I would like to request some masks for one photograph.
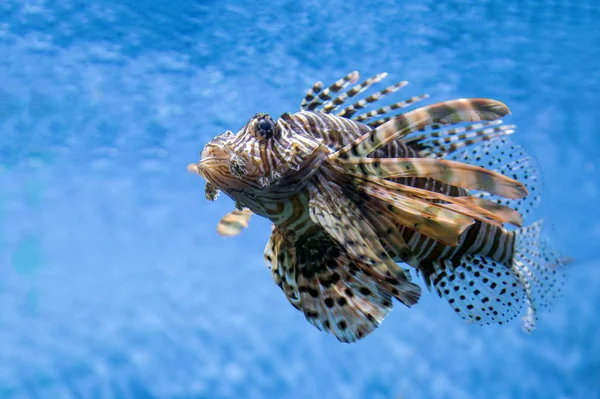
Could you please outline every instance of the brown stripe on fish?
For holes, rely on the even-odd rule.
[[[302,195],[305,193],[297,193],[299,194],[292,195],[286,203],[285,212],[278,216],[277,225],[283,228],[293,230],[294,225],[301,221],[303,217],[308,217],[307,211],[305,213],[306,205],[306,195]]]
[[[489,225],[482,223],[476,223],[476,227],[473,229],[477,231],[477,234],[474,240],[466,243],[464,246],[465,252],[469,252],[478,253],[483,250],[486,244],[488,238],[486,229]]]
[[[490,255],[488,256],[496,260],[496,256],[504,253],[504,246],[506,242],[506,234],[494,234],[495,230],[499,228],[496,226],[490,226],[490,230],[488,235],[490,236],[491,245],[487,253],[481,255]]]
[[[300,124],[304,131],[308,134],[311,132],[320,131],[316,129],[315,119],[312,117],[313,113],[309,112],[301,112],[296,114],[295,114],[291,117],[293,117],[298,120],[299,120]]]
[[[359,137],[362,132],[359,125],[351,122],[351,121],[331,115],[321,115],[321,119],[324,123],[322,131],[321,129],[323,137],[328,143],[329,148],[340,148],[348,142],[352,141],[355,137]],[[330,139],[334,138],[334,137],[338,139],[334,141]]]
[[[292,141],[285,138],[285,135],[280,138],[272,141],[269,145],[269,149],[273,152],[274,162],[278,162],[280,164],[286,164],[289,160],[289,153],[291,149]],[[274,168],[278,168],[275,165]]]
[[[433,258],[439,259],[442,254],[448,249],[453,247],[445,245],[434,239],[421,235],[422,243],[421,245],[423,249],[420,255],[424,258],[430,258],[435,257]]]
[[[360,124],[348,119],[331,116],[331,118],[334,118],[342,127],[340,131],[344,144],[348,143],[353,141],[369,130],[367,126]],[[341,143],[340,147],[343,145]]]
[[[279,215],[283,213],[285,209],[284,203],[280,202],[276,202],[270,201],[269,203],[265,202],[266,206],[265,205],[265,210],[266,214],[272,217]]]
[[[265,146],[266,150],[265,149],[267,164],[266,169],[266,176],[273,178],[275,177],[278,169],[278,165],[280,164],[280,160],[278,156],[279,155],[278,151],[275,151],[274,148],[279,147],[278,143],[275,138],[271,138],[273,139],[267,141]]]
[[[264,145],[260,145],[259,148],[259,155],[261,160],[260,169],[262,173],[266,180],[260,184],[264,185],[263,186],[268,184],[268,179],[271,175],[271,171],[273,170],[272,166],[269,161],[270,153]]]
[[[507,231],[506,240],[504,247],[504,253],[499,253],[496,255],[499,260],[508,264],[512,264],[513,257],[516,250],[516,245],[517,233],[513,231]]]
[[[305,134],[314,138],[322,139],[327,146],[334,151],[353,141],[369,130],[368,126],[343,118],[328,114],[303,111],[292,115],[288,115],[286,121],[290,125],[290,129],[298,133]]]

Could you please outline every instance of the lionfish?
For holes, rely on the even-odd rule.
[[[306,94],[297,113],[285,113],[276,120],[264,113],[255,114],[236,134],[229,131],[217,136],[203,148],[200,163],[188,165],[188,170],[206,179],[206,199],[215,200],[221,190],[233,200],[238,208],[224,217],[218,227],[219,234],[230,236],[240,233],[253,213],[268,218],[274,226],[263,257],[275,281],[293,307],[303,312],[307,320],[320,330],[332,333],[341,342],[354,342],[372,333],[393,308],[393,298],[409,307],[417,303],[422,289],[411,280],[411,268],[421,275],[428,289],[434,288],[464,320],[477,324],[504,323],[516,317],[525,305],[524,331],[534,330],[538,309],[549,305],[557,292],[565,260],[547,248],[540,221],[522,228],[523,218],[539,199],[539,175],[530,155],[508,139],[515,126],[504,125],[500,118],[511,113],[505,104],[491,99],[458,99],[429,105],[396,115],[392,113],[426,98],[426,94],[368,111],[364,109],[408,84],[404,80],[359,100],[355,97],[386,77],[385,72],[358,83],[359,74],[355,71],[326,88],[318,81]]]

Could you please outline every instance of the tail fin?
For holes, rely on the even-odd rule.
[[[517,230],[515,238],[516,240],[513,258],[512,267],[524,289],[527,308],[526,314],[523,318],[523,329],[527,332],[534,331],[537,318],[537,311],[551,306],[556,298],[560,296],[566,277],[566,266],[571,260],[556,253],[548,248],[548,244],[543,235],[543,221],[541,220],[535,223]]]

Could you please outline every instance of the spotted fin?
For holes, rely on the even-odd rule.
[[[541,220],[515,231],[516,241],[512,267],[521,282],[526,294],[527,313],[523,318],[523,329],[527,332],[534,331],[538,311],[552,306],[556,298],[562,294],[562,287],[566,279],[567,266],[571,260],[550,249],[548,239],[543,227],[543,221]]]
[[[402,139],[403,143],[418,151],[419,156],[429,158],[442,158],[472,164],[501,174],[523,183],[529,194],[526,198],[509,199],[486,193],[474,193],[473,195],[493,201],[515,210],[525,218],[531,214],[541,200],[541,188],[542,182],[541,169],[534,158],[528,154],[520,145],[514,143],[509,137],[515,130],[514,125],[502,125],[500,120],[473,124],[445,130],[436,130],[411,134]]]
[[[293,233],[274,227],[265,251],[265,262],[272,272],[273,279],[282,290],[292,306],[303,312],[307,320],[320,330],[330,332],[341,342],[353,342],[363,338],[375,329],[393,308],[392,297],[402,297],[401,290],[405,288],[401,282],[391,277],[382,280],[371,266],[350,257],[328,236],[316,234],[307,240],[299,241]]]
[[[507,264],[491,258],[473,254],[466,254],[456,264],[449,260],[440,260],[432,262],[432,268],[424,273],[425,281],[435,287],[437,293],[447,301],[460,317],[477,324],[503,324],[515,318],[525,306],[526,310],[523,320],[523,330],[530,333],[535,327],[538,311],[551,305],[553,301],[560,293],[560,287],[565,281],[565,266],[568,260],[547,249],[545,241],[541,238],[542,224],[538,222],[513,232],[515,245],[511,263]]]
[[[459,264],[455,266],[448,260],[433,261],[434,272],[429,278],[439,296],[447,300],[450,305],[458,315],[469,322],[482,325],[494,323],[503,324],[515,318],[525,302],[525,291],[520,283],[516,274],[504,264],[478,255],[465,255]]]
[[[243,229],[247,227],[251,216],[253,214],[252,211],[247,208],[240,210],[235,210],[225,215],[219,222],[217,227],[217,231],[219,235],[227,237],[231,237],[239,235]]]
[[[273,230],[264,252],[264,257],[265,263],[271,270],[272,277],[277,285],[281,288],[291,305],[297,309],[301,309],[300,296],[296,279],[296,275],[298,268],[296,254],[296,239],[294,233],[284,231],[273,225]]]
[[[510,112],[506,105],[498,101],[487,99],[459,99],[439,103],[427,106],[405,113],[370,131],[330,156],[330,160],[341,159],[348,159],[354,157],[364,157],[384,146],[396,140],[401,139],[412,132],[423,129],[434,124],[445,124],[450,125],[465,122],[474,122],[499,119]]]
[[[358,266],[359,262],[340,253],[336,258],[330,259],[319,256],[308,256],[299,259],[300,271],[298,275],[298,283],[300,299],[300,307],[308,321],[320,330],[329,332],[342,342],[353,342],[363,338],[377,328],[393,307],[392,297],[375,278],[365,273],[369,266],[365,265]]]
[[[348,253],[351,258],[369,265],[382,278],[391,277],[397,279],[400,290],[399,300],[409,306],[417,302],[420,295],[420,287],[411,283],[406,273],[387,253],[373,228],[355,204],[345,197],[341,189],[333,184],[323,185],[322,190],[313,194],[309,204],[309,211],[311,219],[323,228],[340,247],[343,251]]]
[[[468,162],[496,172],[521,182],[530,194],[526,197],[514,199],[502,198],[496,195],[484,193],[473,193],[473,195],[493,201],[516,210],[525,218],[531,215],[540,202],[543,178],[540,167],[536,159],[527,153],[523,147],[515,143],[507,137],[499,137],[492,140],[483,142],[478,145],[467,148],[449,155],[448,159],[464,162]]]

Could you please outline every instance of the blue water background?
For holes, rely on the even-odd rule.
[[[597,120],[600,86],[600,4],[596,1],[340,1],[243,1],[1,0],[0,5],[0,398],[468,398],[600,398],[600,265],[597,246],[600,239],[600,131]],[[545,196],[539,212],[554,224],[556,243],[576,260],[562,298],[551,313],[543,313],[533,336],[522,334],[519,321],[500,327],[473,327],[459,319],[444,301],[429,293],[413,309],[398,306],[375,333],[355,345],[342,344],[311,326],[289,305],[262,262],[262,253],[270,231],[269,222],[254,218],[249,229],[235,239],[218,238],[214,226],[232,207],[231,201],[205,202],[202,179],[185,172],[208,140],[227,129],[235,130],[256,112],[296,112],[306,89],[316,80],[331,82],[355,68],[365,76],[388,70],[389,82],[407,79],[411,83],[396,99],[428,92],[432,102],[461,97],[492,97],[508,104],[514,114],[504,120],[518,125],[516,139],[538,158],[544,172]]]

